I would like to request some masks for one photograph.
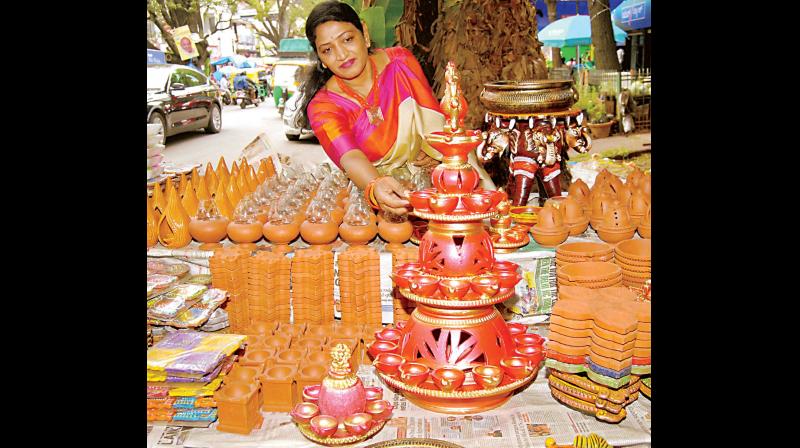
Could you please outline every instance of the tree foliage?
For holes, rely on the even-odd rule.
[[[256,11],[255,20],[259,26],[248,25],[256,34],[274,45],[276,52],[281,40],[288,37],[301,37],[305,35],[304,28],[305,18],[318,1],[308,0],[247,0],[243,2]],[[298,25],[298,19],[302,19],[302,23]],[[277,14],[270,14],[273,10]]]

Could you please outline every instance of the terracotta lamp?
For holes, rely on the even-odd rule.
[[[401,216],[383,211],[379,214],[384,218],[380,219],[377,228],[378,232],[382,239],[388,243],[386,247],[389,250],[403,247],[403,243],[409,240],[412,235],[414,229],[411,223],[406,216]]]
[[[147,247],[152,247],[158,242],[159,226],[158,218],[156,216],[155,211],[151,203],[151,201],[148,197],[147,204]]]
[[[614,200],[605,212],[603,216],[603,221],[596,229],[599,237],[604,241],[608,243],[615,243],[632,238],[636,230],[636,226],[632,221],[627,208],[617,200]]]
[[[210,250],[221,247],[220,241],[226,237],[229,220],[219,213],[214,202],[210,200],[204,200],[199,203],[197,214],[190,219],[189,230],[192,237],[197,241],[203,243],[200,247],[201,250]]]
[[[313,201],[306,213],[306,220],[300,225],[300,234],[303,239],[314,248],[322,250],[330,250],[330,243],[336,240],[338,233],[338,226],[331,216],[325,205],[320,202]]]
[[[651,238],[651,208],[652,207],[648,206],[647,210],[638,227],[638,232],[642,238],[646,238],[647,239]]]
[[[378,232],[380,227],[375,224],[370,215],[374,215],[363,202],[357,200],[349,203],[347,211],[342,222],[339,226],[339,234],[344,241],[350,245],[364,245],[373,239]]]
[[[161,217],[159,225],[159,240],[163,246],[172,249],[180,248],[187,245],[191,242],[192,238],[189,231],[190,218],[181,204],[176,189],[172,188],[169,195],[164,215]]]
[[[277,200],[276,205],[272,207],[268,222],[262,226],[262,233],[273,245],[272,251],[279,253],[286,253],[291,251],[289,244],[296,239],[299,234],[300,226],[294,220],[294,211],[288,208],[282,207],[285,203]]]
[[[217,184],[217,189],[213,197],[213,200],[220,214],[231,220],[233,219],[234,208],[225,192],[225,182],[221,181]]]
[[[562,204],[561,211],[563,212],[565,224],[569,227],[571,236],[576,236],[582,234],[587,230],[589,223],[589,217],[584,215],[584,210],[583,205],[577,198],[570,195],[566,199]]]
[[[218,175],[214,170],[210,162],[208,162],[205,169],[203,178],[205,181],[207,189],[210,192],[216,191],[220,179]]]
[[[242,247],[248,249],[255,249],[255,244],[263,235],[261,222],[257,218],[257,210],[254,202],[249,195],[240,201],[234,213],[234,218],[228,225],[227,230],[229,238]]]
[[[547,202],[543,208],[538,212],[538,222],[531,228],[530,232],[536,242],[543,247],[554,247],[566,240],[570,232],[570,228],[566,225],[559,209],[555,208],[551,202]]]
[[[191,184],[187,183],[187,185],[184,190],[182,194],[181,202],[185,210],[189,216],[194,216],[197,212],[199,202],[194,189]]]

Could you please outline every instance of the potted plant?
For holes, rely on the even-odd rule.
[[[614,124],[613,115],[609,116],[606,111],[605,106],[600,100],[598,90],[592,86],[587,85],[579,87],[579,99],[574,106],[584,111],[587,118],[587,124],[593,138],[604,138],[610,135],[611,128]]]

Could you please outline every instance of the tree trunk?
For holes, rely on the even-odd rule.
[[[549,23],[552,23],[557,20],[557,0],[544,0],[547,8],[547,14]],[[551,51],[552,63],[553,68],[562,67],[560,48],[556,47],[552,47]]]
[[[611,20],[611,12],[609,6],[609,0],[588,0],[591,29],[591,37],[594,48],[596,69],[612,70],[619,71],[619,62],[616,55],[616,45],[614,39]]]

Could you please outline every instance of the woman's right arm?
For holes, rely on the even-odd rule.
[[[363,152],[357,149],[354,149],[343,154],[339,161],[342,168],[348,176],[362,191],[371,180],[376,179],[373,192],[376,199],[382,210],[388,211],[400,215],[405,215],[409,210],[405,207],[410,204],[407,200],[408,191],[397,180],[390,176],[379,176],[379,173]]]

